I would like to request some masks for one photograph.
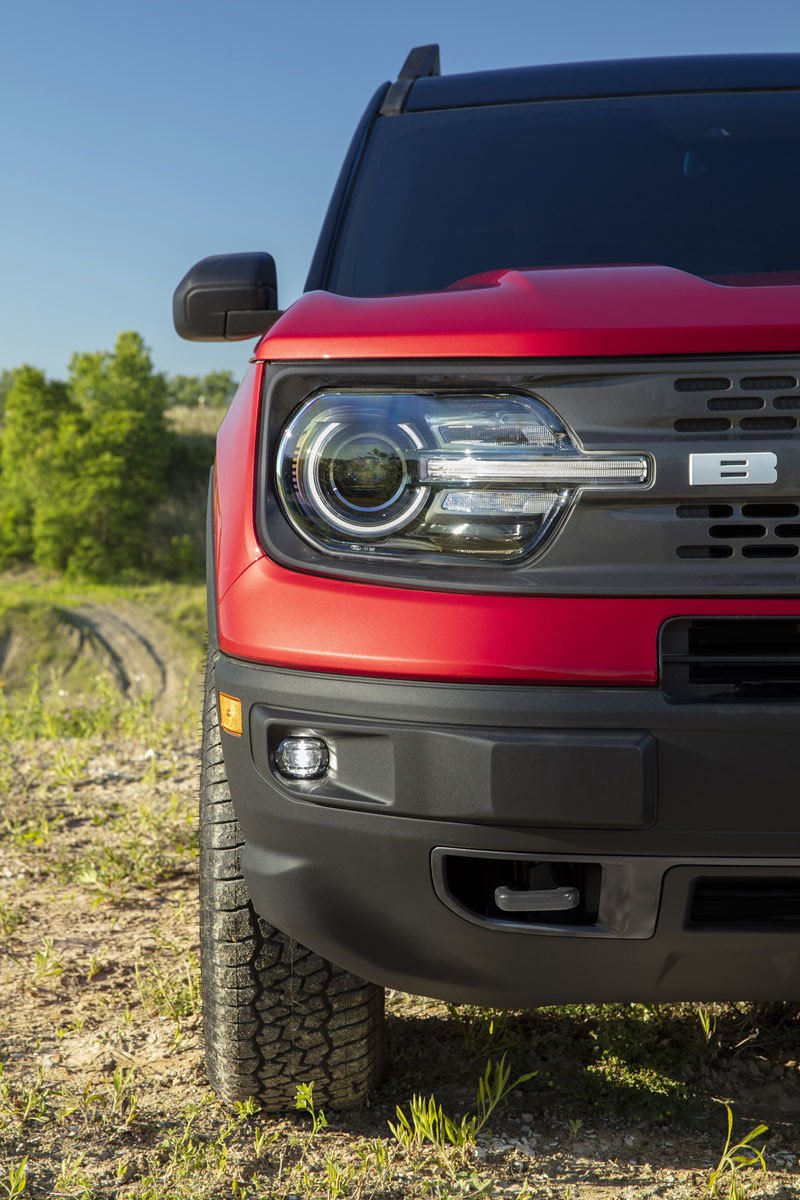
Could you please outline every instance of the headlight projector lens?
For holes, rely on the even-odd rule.
[[[399,499],[408,481],[406,461],[401,451],[388,438],[378,435],[358,434],[339,445],[334,456],[327,463],[331,488],[341,503],[358,511],[373,513],[387,509]]]
[[[300,435],[292,461],[293,480],[297,494],[304,501],[313,517],[350,538],[383,538],[407,526],[426,504],[430,493],[412,477],[408,458],[416,458],[424,443],[415,430],[406,424],[383,431],[375,428],[379,421],[373,413],[348,410],[331,414],[332,419],[316,422],[307,429],[310,438]]]

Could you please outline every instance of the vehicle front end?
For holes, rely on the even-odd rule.
[[[796,813],[800,684],[800,238],[795,217],[800,56],[658,60],[437,78],[438,57],[424,47],[410,76],[379,92],[359,128],[335,194],[305,294],[265,331],[219,435],[209,508],[210,711],[220,713],[220,754],[235,811],[236,862],[255,914],[283,935],[361,981],[461,1003],[509,1007],[586,1001],[795,999],[800,987],[800,827]],[[249,308],[269,307],[274,263],[248,261]]]
[[[800,688],[800,602],[797,598],[800,453],[791,403],[800,403],[797,357],[420,361],[258,363],[239,403],[252,440],[244,452],[235,410],[220,435],[216,496],[218,688],[242,701],[243,732],[223,739],[245,843],[244,870],[257,911],[320,954],[382,985],[463,1002],[509,1006],[613,999],[772,999],[794,994],[800,899],[794,783],[800,761],[795,729]],[[228,564],[225,531],[249,524],[252,561]],[[766,469],[766,483],[725,474]],[[257,464],[249,481],[234,469],[241,460]],[[243,507],[230,517],[230,479]],[[305,762],[285,759],[294,742]],[[698,469],[719,475],[694,483]]]

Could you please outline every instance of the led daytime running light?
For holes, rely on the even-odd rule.
[[[422,480],[440,483],[520,483],[535,482],[623,484],[646,482],[648,475],[648,463],[644,457],[619,458],[604,460],[591,457],[566,459],[539,459],[502,461],[497,458],[428,456],[420,459],[420,475]]]

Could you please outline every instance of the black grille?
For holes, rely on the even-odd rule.
[[[771,434],[790,432],[797,429],[798,421],[794,416],[762,415],[758,416],[741,416],[736,424],[732,418],[707,416],[701,417],[681,418],[674,421],[675,432],[686,434],[715,434],[726,433],[736,428],[746,433],[762,432]],[[717,410],[727,409],[731,411],[758,408],[763,407],[763,401],[759,400],[757,404],[735,403],[733,397],[730,403],[717,405]],[[780,398],[789,400],[795,398]]]
[[[741,595],[760,587],[765,594],[800,593],[800,501],[795,502],[800,474],[800,369],[764,363],[761,369],[730,363],[717,375],[710,363],[710,371],[672,376],[672,399],[661,393],[646,436],[631,437],[631,442],[655,451],[659,470],[651,497],[655,502],[660,484],[671,492],[662,510],[632,500],[624,545],[635,555],[634,540],[637,544],[642,578],[647,578],[654,593],[663,587],[658,564],[672,561],[689,584],[721,595],[737,586]],[[686,486],[687,457],[694,452],[722,452],[733,455],[771,451],[777,456],[777,478],[763,485],[742,486],[730,477],[725,487]],[[562,409],[564,392],[553,398],[554,407]],[[647,545],[645,531],[648,525],[653,537]],[[577,530],[575,521],[566,536]],[[578,511],[579,520],[589,510]],[[673,511],[679,521],[669,521]],[[581,420],[573,422],[580,432]],[[681,478],[675,474],[676,459]]]
[[[690,902],[687,923],[689,928],[722,928],[763,931],[800,928],[800,876],[733,877],[709,876],[695,880]]]
[[[677,505],[676,516],[683,521],[697,522],[697,536],[692,525],[686,525],[686,531],[692,531],[675,550],[677,558],[698,560],[732,558],[737,554],[746,559],[768,559],[783,560],[796,557],[800,554],[800,523],[787,522],[787,518],[797,518],[800,514],[800,503],[752,503],[737,504]],[[708,522],[701,531],[699,522]],[[712,539],[708,544],[702,539]]]
[[[752,618],[732,619],[680,618],[666,622],[661,631],[660,647],[662,687],[666,698],[674,702],[782,700],[800,701],[800,619],[784,618]]]

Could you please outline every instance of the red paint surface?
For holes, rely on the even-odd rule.
[[[483,275],[442,292],[379,298],[350,298],[323,292],[305,293],[257,345],[256,358],[269,360],[344,359],[410,357],[558,357],[775,353],[800,351],[800,285],[742,286],[710,281],[661,265],[503,271]]]
[[[262,554],[255,530],[253,502],[258,415],[264,368],[261,363],[250,366],[243,379],[219,429],[216,443],[214,514],[217,596],[221,599],[240,574]]]
[[[800,615],[800,600],[739,600],[704,598],[554,598],[457,594],[353,583],[290,571],[266,559],[259,545],[254,524],[254,471],[263,362],[257,362],[248,372],[220,429],[217,446],[215,521],[220,646],[224,652],[243,659],[298,669],[408,679],[654,685],[657,681],[657,636],[660,625],[670,617],[692,615]],[[662,267],[638,267],[502,273],[435,295],[359,300],[318,293],[305,295],[258,345],[259,359],[552,356],[782,352],[800,350],[800,286],[726,287]]]
[[[358,675],[431,680],[542,682],[654,685],[657,680],[657,636],[660,625],[669,617],[688,615],[800,615],[800,601],[742,601],[703,599],[553,598],[476,595],[421,591],[339,581],[289,571],[262,557],[241,575],[219,604],[221,649],[236,657],[293,668]]]

